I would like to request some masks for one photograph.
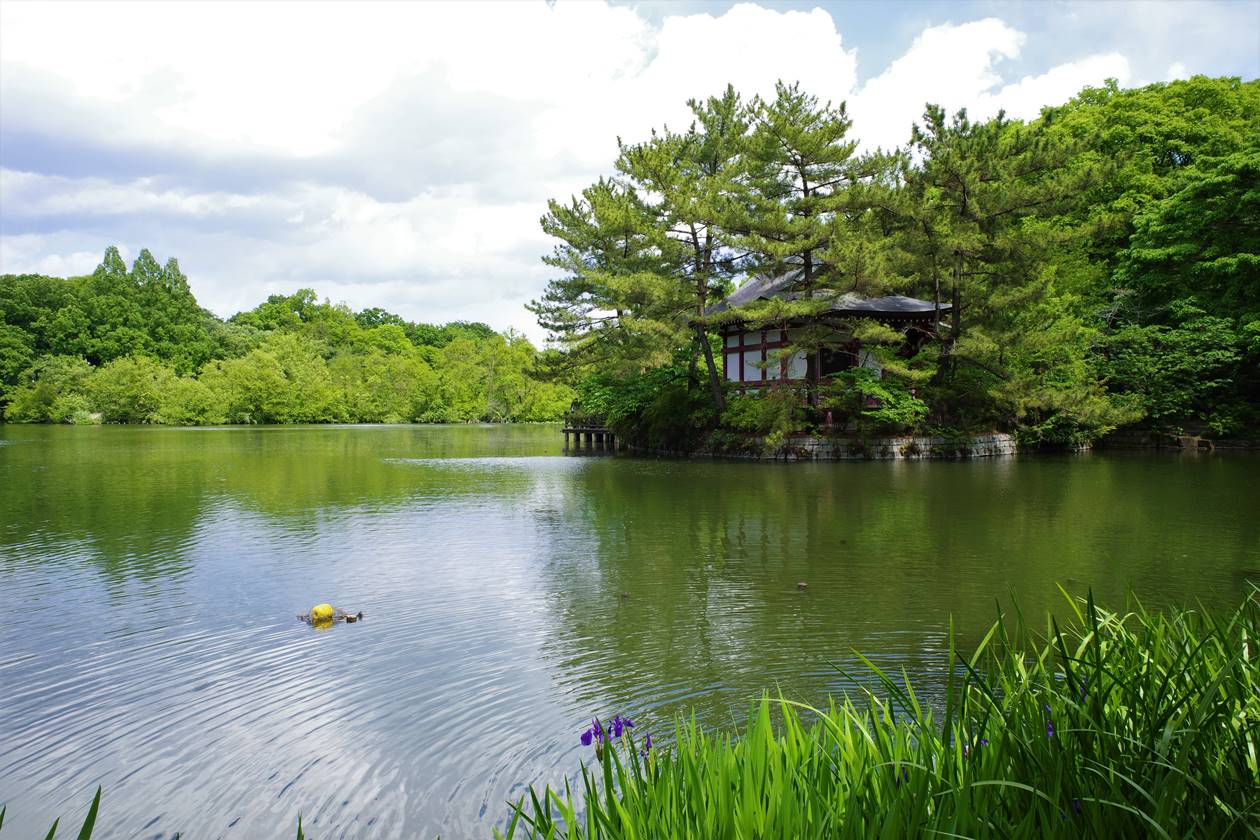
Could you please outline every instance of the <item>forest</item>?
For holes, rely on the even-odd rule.
[[[483,323],[455,322],[440,326],[411,322],[377,307],[355,312],[346,306],[320,302],[312,289],[272,296],[255,308],[223,320],[198,305],[175,258],[161,266],[148,250],[141,250],[129,271],[117,248],[109,247],[99,267],[90,276],[67,278],[27,275],[0,277],[0,406],[8,422],[105,423],[155,423],[179,425],[282,423],[522,422],[558,419],[574,397],[567,385],[542,381],[536,374],[542,361],[540,352],[519,332],[498,333]]]
[[[620,142],[614,170],[568,201],[552,200],[541,224],[559,242],[545,260],[557,274],[531,308],[561,352],[553,357],[576,387],[582,411],[605,419],[631,441],[672,449],[713,445],[725,435],[818,431],[825,410],[848,430],[959,433],[994,429],[1015,432],[1025,444],[1076,444],[1124,427],[1224,436],[1254,433],[1260,426],[1260,81],[1199,77],[1133,89],[1094,87],[1026,122],[1000,115],[983,121],[928,105],[901,148],[860,150],[845,105],[822,102],[796,85],[779,83],[774,97],[745,99],[735,90],[688,103],[694,118],[686,130],[658,127],[643,143]],[[842,326],[881,356],[882,378],[859,368],[814,386],[783,382],[754,394],[735,394],[723,376],[715,331],[727,321],[773,326],[817,318],[836,294],[903,294],[947,305],[930,340],[907,356],[902,333],[867,320]],[[705,310],[747,278],[792,271],[802,278],[795,300],[763,301],[714,315]],[[819,330],[795,340],[784,352],[819,350],[836,333]]]

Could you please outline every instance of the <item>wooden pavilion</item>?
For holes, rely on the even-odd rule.
[[[807,318],[794,318],[784,322],[758,323],[742,318],[725,321],[720,329],[726,379],[742,390],[755,389],[780,381],[816,384],[856,365],[880,372],[877,357],[846,331],[854,319],[872,319],[901,331],[906,336],[905,353],[912,354],[926,339],[937,333],[939,314],[950,310],[943,302],[938,308],[934,303],[900,295],[873,297],[815,289],[810,296],[821,303],[817,313]],[[739,311],[760,301],[777,300],[801,300],[807,294],[799,289],[799,270],[774,277],[753,277],[728,297],[706,309],[706,317]],[[790,349],[801,344],[808,330],[811,345],[818,345],[818,350]]]

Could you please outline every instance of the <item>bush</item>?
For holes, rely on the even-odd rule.
[[[202,425],[223,423],[226,419],[225,409],[219,395],[202,382],[191,378],[178,378],[170,384],[161,396],[160,404],[155,418],[156,422],[172,425]]]
[[[122,357],[108,363],[94,372],[87,382],[92,404],[101,414],[104,421],[111,423],[146,423],[156,421],[164,395],[176,381],[176,375],[170,367],[145,357]]]
[[[868,430],[897,432],[915,429],[927,417],[928,405],[894,377],[881,377],[878,372],[864,367],[848,369],[837,375],[831,383],[820,388],[820,402],[823,409],[832,409],[843,417],[854,421],[860,433]]]
[[[33,423],[65,421],[70,414],[85,407],[86,398],[84,394],[92,369],[88,362],[80,358],[68,356],[46,356],[36,360],[26,374],[24,383],[12,390],[5,416],[9,421]]]
[[[628,429],[627,439],[655,449],[692,451],[697,448],[707,432],[716,425],[716,415],[706,389],[689,380],[682,380],[670,384],[660,390],[637,418],[626,418],[622,425]]]
[[[798,389],[788,385],[779,385],[767,389],[764,393],[737,395],[728,399],[726,411],[722,414],[722,424],[727,428],[754,434],[768,435],[776,433],[782,436],[800,430],[804,422],[805,404],[804,395]]]
[[[800,389],[786,384],[780,384],[769,388],[758,394],[746,394],[733,396],[727,402],[727,408],[722,417],[722,426],[735,431],[764,436],[763,450],[776,452],[782,449],[786,438],[803,427],[805,418],[805,397]]]
[[[967,658],[950,647],[945,705],[941,717],[923,704],[907,679],[895,680],[867,661],[889,699],[864,691],[819,709],[765,697],[755,708],[743,737],[701,731],[694,720],[676,723],[672,747],[646,749],[626,732],[598,741],[597,762],[582,769],[580,787],[534,791],[516,803],[505,837],[623,838],[704,837],[1201,837],[1256,836],[1260,818],[1260,760],[1257,756],[1260,684],[1254,645],[1260,629],[1260,600],[1255,590],[1232,617],[1183,610],[1167,615],[1141,609],[1122,615],[1072,603],[1073,622],[1063,631],[1052,618],[1043,637],[1000,619]]]
[[[1229,396],[1235,393],[1246,369],[1246,332],[1235,328],[1230,319],[1210,316],[1194,305],[1194,299],[1174,301],[1169,308],[1171,325],[1127,325],[1106,336],[1100,344],[1094,363],[1111,391],[1131,398],[1154,429],[1177,432],[1186,421],[1206,421],[1224,434],[1239,429],[1243,424],[1235,415],[1241,413]]]

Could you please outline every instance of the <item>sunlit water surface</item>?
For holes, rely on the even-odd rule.
[[[845,685],[832,663],[852,662],[855,647],[919,680],[927,694],[938,693],[951,615],[961,644],[974,643],[1013,594],[1030,614],[1064,607],[1056,585],[1118,605],[1130,589],[1150,604],[1233,605],[1260,574],[1260,461],[1242,456],[1092,455],[927,463],[777,464],[562,456],[558,428],[326,427],[198,430],[0,426],[0,803],[8,804],[4,837],[40,837],[58,814],[77,825],[97,784],[104,786],[100,837],[287,837],[300,815],[315,838],[487,835],[529,783],[556,781],[586,758],[577,736],[592,714],[625,713],[660,733],[674,714],[693,709],[707,726],[737,722],[764,688],[816,703]],[[319,632],[294,616],[324,600],[365,613],[366,621]]]

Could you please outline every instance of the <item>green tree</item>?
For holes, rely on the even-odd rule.
[[[115,359],[94,371],[87,383],[87,391],[92,405],[101,415],[105,423],[148,423],[157,420],[165,394],[176,381],[176,375],[170,367],[143,356],[130,356]]]
[[[562,274],[548,282],[543,295],[527,306],[556,343],[565,348],[567,363],[574,368],[608,367],[630,372],[661,362],[685,325],[678,317],[688,311],[686,291],[672,279],[681,259],[678,246],[657,223],[655,213],[632,186],[603,178],[566,204],[551,200],[541,222],[544,232],[560,241],[542,261]]]
[[[420,355],[408,345],[408,352],[391,354],[379,349],[372,349],[364,353],[340,353],[329,362],[329,375],[343,393],[341,400],[345,407],[348,419],[355,422],[386,423],[409,422],[426,415],[438,398],[439,383],[437,376]]]
[[[751,270],[774,277],[789,272],[799,273],[802,289],[838,288],[837,266],[820,258],[836,235],[843,235],[847,226],[834,224],[848,207],[847,186],[859,176],[854,156],[857,144],[847,136],[852,124],[844,104],[822,103],[795,84],[777,83],[775,99],[752,103],[753,128],[744,162],[743,213],[727,219],[752,257]]]
[[[1198,165],[1181,178],[1182,188],[1162,200],[1150,204],[1134,218],[1134,232],[1127,248],[1121,253],[1115,276],[1117,288],[1134,290],[1148,309],[1161,307],[1185,294],[1193,294],[1199,305],[1218,315],[1232,314],[1244,321],[1260,320],[1260,134],[1250,138],[1248,148],[1219,159],[1200,159]]]
[[[161,395],[157,411],[153,418],[154,422],[170,425],[211,425],[223,423],[227,420],[226,410],[218,394],[202,381],[192,378],[180,377],[166,385]]]
[[[1072,217],[1090,225],[1090,257],[1104,267],[1102,293],[1120,254],[1126,250],[1138,215],[1182,188],[1181,176],[1208,160],[1218,160],[1245,148],[1260,132],[1260,80],[1242,82],[1236,78],[1195,78],[1155,84],[1135,89],[1121,89],[1113,79],[1100,88],[1087,88],[1061,108],[1055,109],[1059,116],[1054,131],[1088,147],[1097,165],[1106,164],[1107,177],[1098,179],[1080,196]]]
[[[1209,315],[1188,298],[1170,304],[1170,324],[1127,324],[1109,333],[1099,344],[1093,361],[1112,391],[1127,398],[1136,410],[1158,429],[1178,432],[1186,422],[1206,422],[1217,434],[1237,431],[1248,419],[1248,406],[1238,400],[1239,380],[1249,376],[1254,383],[1256,355],[1252,355],[1246,333],[1260,335],[1260,329],[1240,331],[1233,320]]]
[[[77,413],[86,413],[89,409],[85,388],[93,370],[87,361],[77,357],[52,355],[37,358],[25,374],[23,383],[12,390],[5,416],[9,421],[35,423],[68,421]]]
[[[31,364],[35,357],[34,344],[34,337],[19,327],[0,321],[0,410],[7,403],[9,392],[18,384],[20,376]]]
[[[722,96],[687,102],[695,120],[687,131],[679,134],[666,128],[644,144],[622,145],[617,167],[641,193],[655,198],[647,205],[652,215],[651,222],[673,246],[662,254],[671,260],[663,266],[683,288],[689,310],[679,314],[689,318],[694,335],[694,346],[701,350],[711,397],[717,413],[725,409],[722,377],[717,368],[707,328],[706,308],[727,291],[740,267],[732,236],[723,226],[723,220],[731,218],[737,205],[736,181],[744,164],[749,126],[747,111],[733,87],[728,86]],[[673,346],[685,343],[675,340]]]
[[[948,277],[951,296],[950,328],[938,377],[955,377],[960,361],[977,369],[963,378],[970,392],[963,399],[994,401],[995,419],[1007,426],[1028,422],[1053,427],[1056,438],[1098,434],[1129,417],[1119,406],[1112,406],[1084,358],[1096,331],[1083,322],[1085,306],[1066,290],[1081,285],[1078,275],[1091,271],[1083,255],[1084,231],[1063,216],[1098,174],[1078,159],[1082,147],[1051,131],[1059,115],[1049,110],[1031,125],[1008,121],[1003,115],[977,124],[961,111],[948,121],[942,109],[929,105],[922,125],[912,128],[912,151],[922,162],[907,174],[907,192],[916,205],[909,215],[909,226],[918,229],[917,241],[926,247],[917,264]],[[949,394],[949,386],[938,380],[937,396]]]

